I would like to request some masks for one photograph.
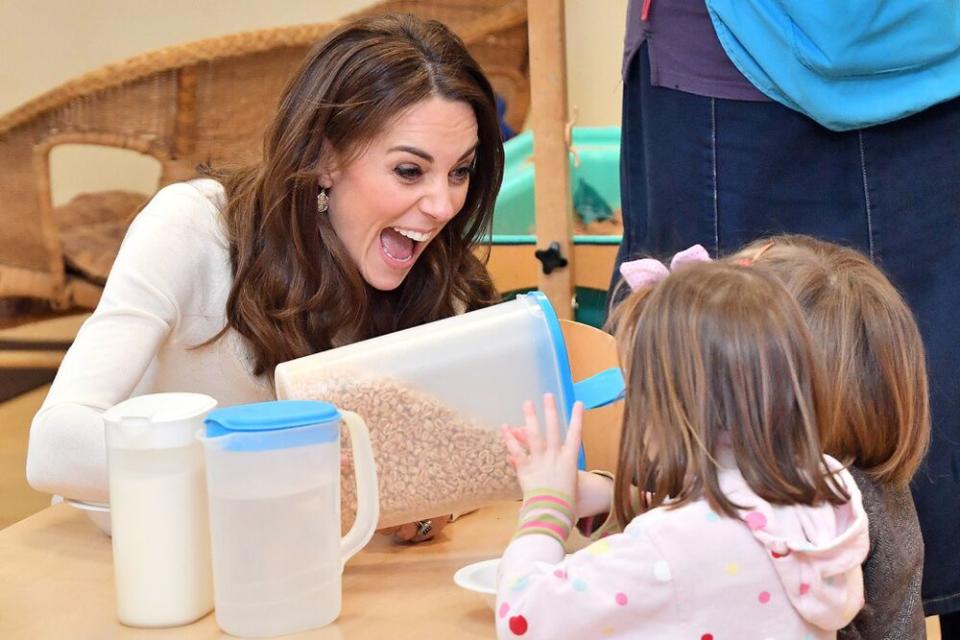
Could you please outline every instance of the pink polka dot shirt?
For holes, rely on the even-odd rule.
[[[511,542],[501,559],[496,614],[497,637],[515,639],[647,638],[697,640],[722,640],[730,638],[817,640],[836,637],[836,631],[850,622],[863,605],[862,563],[868,551],[867,521],[859,491],[851,476],[829,457],[826,462],[835,470],[852,496],[844,506],[778,506],[769,504],[752,492],[737,469],[723,469],[720,474],[721,489],[737,504],[744,506],[739,519],[717,515],[703,499],[675,509],[658,508],[637,517],[620,533],[604,537],[567,558],[558,539],[547,535],[520,535]]]

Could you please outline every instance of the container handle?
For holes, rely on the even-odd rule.
[[[621,369],[614,366],[574,384],[574,396],[576,401],[583,402],[585,409],[590,409],[602,407],[623,399],[625,391],[625,383]]]
[[[341,540],[341,572],[347,560],[363,548],[374,534],[379,518],[379,497],[376,470],[368,430],[363,420],[358,414],[347,411],[340,411],[344,422],[349,430],[357,489],[357,511],[355,520],[349,531]]]

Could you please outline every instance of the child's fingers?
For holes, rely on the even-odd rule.
[[[511,430],[507,425],[502,425],[501,430],[503,440],[512,459],[515,465],[526,458],[527,453],[516,439]]]
[[[529,452],[539,451],[542,447],[542,440],[540,434],[539,424],[534,403],[531,401],[526,401],[523,406],[523,412],[525,425],[526,441]]]
[[[554,395],[550,393],[546,393],[543,398],[545,423],[545,437],[547,449],[551,451],[555,451],[560,447],[559,436],[559,425],[556,402]]]
[[[576,401],[573,406],[570,422],[563,447],[569,452],[574,452],[575,455],[579,453],[582,435],[582,426],[584,410],[584,406],[582,402]]]
[[[512,434],[517,441],[522,445],[527,445],[527,438],[526,431],[524,427],[509,427]]]

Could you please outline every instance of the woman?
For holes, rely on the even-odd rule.
[[[192,391],[211,395],[223,405],[272,399],[272,371],[279,362],[453,315],[495,302],[493,282],[471,249],[490,227],[494,202],[503,174],[503,155],[493,91],[460,39],[440,23],[403,15],[360,19],[333,32],[312,51],[286,89],[265,139],[262,161],[254,167],[163,188],[132,222],[95,312],[79,331],[31,428],[27,467],[28,482],[36,489],[90,502],[108,499],[102,411],[131,396],[161,391]],[[430,535],[430,522],[406,533]]]

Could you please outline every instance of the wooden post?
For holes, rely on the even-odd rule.
[[[531,112],[534,141],[536,231],[538,250],[547,250],[552,243],[558,243],[561,255],[568,261],[567,266],[555,268],[550,274],[540,273],[539,287],[547,296],[561,319],[573,318],[574,273],[572,242],[573,225],[568,150],[566,132],[568,117],[565,48],[565,21],[564,0],[528,0],[528,29],[530,54]]]

